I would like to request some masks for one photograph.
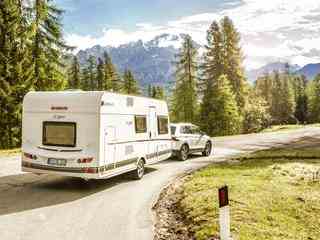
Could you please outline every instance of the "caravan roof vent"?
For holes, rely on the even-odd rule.
[[[132,107],[134,104],[134,99],[131,97],[127,97],[127,105],[128,107]]]

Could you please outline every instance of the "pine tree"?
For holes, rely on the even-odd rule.
[[[152,95],[151,93],[152,98],[156,98],[157,94],[157,88],[154,86],[152,86]]]
[[[123,82],[121,78],[114,65],[112,65],[111,72],[110,70],[112,78],[111,81],[111,90],[114,92],[121,93],[122,91],[123,86]],[[138,92],[140,91],[139,89]]]
[[[205,47],[206,51],[204,57],[204,62],[201,66],[202,77],[199,84],[200,88],[200,92],[204,93],[207,89],[211,89],[214,83],[223,73],[223,51],[221,41],[222,43],[222,35],[218,24],[215,20],[211,25],[207,33],[207,44]]]
[[[92,91],[97,90],[96,75],[96,68],[97,62],[96,64],[96,59],[95,57],[91,55],[88,59],[87,62],[87,67],[85,68],[85,72],[84,76],[88,78],[85,80],[87,89],[85,90],[89,90]]]
[[[272,99],[272,103],[270,107],[270,111],[272,119],[272,123],[275,124],[281,124],[281,117],[279,116],[281,109],[281,102],[280,104],[281,95],[282,89],[281,91],[282,86],[281,82],[280,75],[279,71],[274,71],[273,76],[273,86],[271,92]]]
[[[272,95],[272,103],[270,109],[273,124],[282,124],[293,123],[294,121],[295,101],[292,87],[290,77],[287,73],[281,75],[278,71],[274,71],[273,84],[271,95]]]
[[[287,73],[285,74],[284,74],[282,82],[282,99],[281,97],[282,103],[282,109],[281,113],[282,117],[281,118],[283,123],[296,123],[296,118],[295,120],[294,114],[296,106],[293,90],[291,82],[291,76]]]
[[[196,60],[197,56],[197,50],[195,47],[191,37],[187,35],[184,39],[182,47],[179,54],[177,55],[178,59],[176,63],[176,80],[174,89],[173,94],[173,101],[172,105],[173,109],[173,116],[174,120],[178,121],[191,122],[195,122],[196,118],[197,100],[196,90],[197,80],[197,64]]]
[[[68,88],[73,89],[80,89],[81,87],[81,82],[80,65],[78,59],[75,55],[73,58],[73,60],[69,70],[68,87]]]
[[[309,111],[310,117],[309,115],[310,122],[315,123],[319,123],[320,121],[320,74],[318,74],[312,82],[310,88],[310,96],[309,107],[310,113]]]
[[[239,133],[241,129],[242,119],[240,115],[234,94],[232,92],[231,87],[227,78],[226,75],[221,75],[215,82],[213,87],[209,91],[213,92],[210,94],[212,98],[209,104],[211,104],[211,111],[207,115],[205,119],[201,119],[203,129],[211,136],[230,135]],[[204,104],[202,107],[206,107]]]
[[[301,123],[305,124],[307,122],[308,114],[308,96],[306,90],[307,92],[307,80],[305,76],[297,76],[293,78],[293,82],[294,94],[296,103],[295,114],[294,114],[296,119]]]
[[[105,75],[104,68],[104,63],[102,59],[100,58],[98,58],[97,70],[96,79],[97,87],[96,85],[97,90],[101,90],[100,91],[104,90],[104,86],[103,85],[105,78],[104,73]]]
[[[204,130],[214,131],[211,129],[214,128],[214,122],[208,121],[208,115],[217,110],[213,104],[214,100],[215,101],[213,93],[214,88],[219,78],[223,73],[223,67],[222,60],[223,56],[222,47],[222,35],[218,24],[215,20],[211,25],[207,33],[207,40],[206,51],[204,57],[204,62],[201,67],[202,74],[200,84],[200,92],[203,96],[200,111],[200,124]]]
[[[16,147],[20,144],[21,134],[21,104],[23,97],[27,91],[31,89],[32,85],[32,72],[29,68],[33,66],[30,60],[30,52],[28,48],[27,41],[30,33],[22,6],[20,1],[4,0],[0,2],[0,148],[9,148]]]
[[[91,90],[90,87],[90,81],[89,83],[90,75],[88,69],[88,67],[86,67],[81,70],[81,89],[87,91]]]
[[[260,131],[266,128],[270,125],[271,119],[271,117],[269,111],[269,106],[266,101],[262,96],[257,93],[257,91],[252,90],[250,93],[245,111],[243,129],[245,133],[259,132]]]
[[[63,11],[54,5],[51,0],[35,0],[34,5],[31,10],[34,17],[32,24],[34,31],[34,35],[32,39],[33,44],[32,49],[34,68],[34,78],[36,90],[53,90],[62,88],[64,85],[65,77],[62,70],[64,66],[62,59],[63,51],[71,48],[64,43],[62,33],[62,26],[60,22]]]
[[[104,52],[104,77],[103,86],[104,90],[112,90],[112,74],[111,63],[112,65],[111,59],[107,52]]]
[[[156,86],[155,89],[156,94],[155,97],[157,99],[164,100],[165,98],[164,88],[160,86]]]
[[[236,97],[236,99],[239,109],[243,114],[245,107],[247,99],[246,100],[247,90],[248,84],[245,77],[244,69],[242,65],[243,60],[242,51],[240,45],[240,35],[236,29],[232,21],[229,17],[224,17],[221,21],[222,42],[223,50],[223,57],[224,73],[229,80],[232,88],[232,90]]]
[[[147,95],[147,96],[152,98],[153,96],[153,86],[150,84],[148,84]]]
[[[132,72],[130,70],[126,69],[123,76],[123,92],[126,94],[131,94],[136,95],[140,94],[140,89],[139,91],[138,83],[135,79]]]
[[[272,89],[272,79],[269,73],[267,72],[266,72],[263,77],[258,78],[255,83],[255,90],[258,96],[260,96],[267,102],[270,107],[272,103],[272,93],[271,95]]]
[[[112,60],[110,56],[109,56],[107,52],[104,52],[104,89],[106,90],[110,90],[114,92],[121,92],[122,86],[122,82],[120,76],[117,71],[116,68],[112,62]]]
[[[148,96],[152,98],[161,99],[161,100],[165,99],[164,88],[160,86],[153,86],[149,84],[148,87]]]

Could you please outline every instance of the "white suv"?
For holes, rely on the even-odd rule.
[[[190,123],[178,123],[176,124],[170,124],[171,131],[173,143],[173,152],[174,156],[177,156],[180,160],[185,161],[188,157],[189,154],[197,152],[202,152],[202,156],[208,156],[211,154],[212,146],[212,142],[211,138],[203,133],[198,126],[194,125]]]

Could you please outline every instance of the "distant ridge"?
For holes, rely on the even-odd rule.
[[[262,76],[266,73],[271,73],[274,71],[284,72],[286,63],[282,62],[273,62],[275,63],[270,63],[260,68],[247,71],[247,77],[250,82],[254,82],[257,78]],[[289,65],[290,72],[294,74],[303,75],[309,80],[312,80],[318,74],[320,74],[320,63],[311,63],[313,64],[308,64],[301,68],[299,65]]]
[[[272,62],[274,63],[269,63],[260,68],[247,71],[247,77],[250,82],[252,82],[256,81],[257,78],[262,76],[267,73],[271,73],[274,71],[284,72],[286,67],[286,63],[284,62]],[[298,65],[290,65],[289,63],[289,70],[293,73],[294,73],[300,69],[300,66]]]
[[[296,73],[301,75],[305,75],[307,79],[311,80],[315,78],[320,72],[320,63],[315,63],[311,64],[308,64],[303,67],[296,72]]]

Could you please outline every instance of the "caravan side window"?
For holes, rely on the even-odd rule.
[[[168,134],[168,117],[164,116],[158,116],[158,133],[161,134]]]
[[[146,133],[147,131],[147,125],[146,116],[144,115],[136,115],[135,118],[135,129],[136,133]]]

